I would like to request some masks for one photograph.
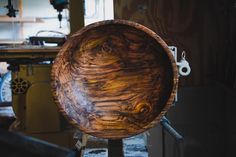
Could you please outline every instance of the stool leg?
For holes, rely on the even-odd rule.
[[[123,148],[123,144],[122,140],[108,140],[108,157],[124,157]]]

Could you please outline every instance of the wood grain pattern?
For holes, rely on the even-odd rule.
[[[235,12],[234,5],[232,0],[206,0],[202,1],[190,0],[126,0],[114,0],[114,19],[122,19],[129,20],[140,23],[156,32],[168,45],[172,45],[178,48],[179,59],[183,50],[185,50],[187,54],[187,59],[189,62],[192,70],[190,75],[187,77],[180,77],[180,85],[185,86],[202,86],[207,84],[211,81],[219,81],[225,84],[230,84],[232,88],[232,82],[236,73],[235,66],[232,62],[236,63],[235,40],[231,37],[235,37]]]
[[[85,27],[73,35],[64,45],[55,60],[52,70],[52,87],[55,100],[60,110],[68,119],[73,124],[81,130],[91,135],[104,138],[117,139],[131,136],[142,132],[154,126],[162,117],[173,101],[177,86],[177,68],[173,56],[164,41],[152,31],[145,27],[136,23],[120,20],[110,20],[96,23]]]

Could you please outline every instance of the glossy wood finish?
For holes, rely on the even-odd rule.
[[[55,60],[52,70],[52,87],[55,100],[60,110],[68,119],[73,124],[81,130],[89,134],[103,138],[118,139],[131,136],[145,131],[158,123],[172,103],[174,99],[177,86],[177,68],[173,56],[164,41],[151,30],[139,24],[127,21],[119,20],[110,20],[96,23],[85,27],[73,35],[64,45]]]

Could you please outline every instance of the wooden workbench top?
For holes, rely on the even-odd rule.
[[[40,52],[44,53],[45,52],[58,52],[60,49],[60,47],[56,47],[42,46],[25,45],[24,45],[11,45],[7,46],[0,46],[0,53],[16,53],[20,52],[21,54],[21,52],[28,53],[36,52]]]
[[[0,46],[0,61],[5,62],[11,62],[20,61],[25,63],[26,61],[29,62],[35,62],[47,60],[53,60],[56,56],[60,49],[60,47],[39,46],[27,45],[9,45],[7,46]],[[22,60],[19,60],[20,59]]]

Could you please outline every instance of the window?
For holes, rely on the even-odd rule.
[[[62,13],[63,17],[61,25],[62,25],[62,28],[59,28],[58,13],[53,7],[48,0],[12,0],[13,7],[19,10],[15,18],[10,18],[5,15],[9,11],[3,6],[7,6],[8,0],[1,0],[0,3],[0,44],[8,41],[10,42],[23,41],[30,36],[36,35],[38,31],[45,30],[51,30],[61,32],[65,34],[69,34],[70,30],[69,19],[69,9],[64,9]],[[114,18],[113,7],[113,0],[84,0],[85,6],[85,25],[95,22],[105,20],[112,19]],[[49,32],[48,34],[53,35]],[[54,35],[58,35],[54,33]]]
[[[87,25],[91,23],[99,21],[106,20],[114,19],[114,17],[113,0],[85,0],[85,25]]]
[[[64,34],[68,34],[70,30],[68,19],[69,19],[69,14],[67,9],[64,9],[62,13],[63,17],[62,22],[62,28],[59,28],[59,22],[57,18],[58,14],[58,13],[53,7],[50,3],[49,0],[12,0],[13,7],[19,10],[17,13],[15,18],[10,18],[5,15],[9,11],[3,7],[7,5],[7,0],[1,0],[0,7],[1,5],[0,14],[0,42],[2,41],[3,42],[7,40],[14,41],[12,42],[19,40],[24,40],[30,36],[32,36],[36,35],[38,31],[45,30],[52,30],[64,33]]]

